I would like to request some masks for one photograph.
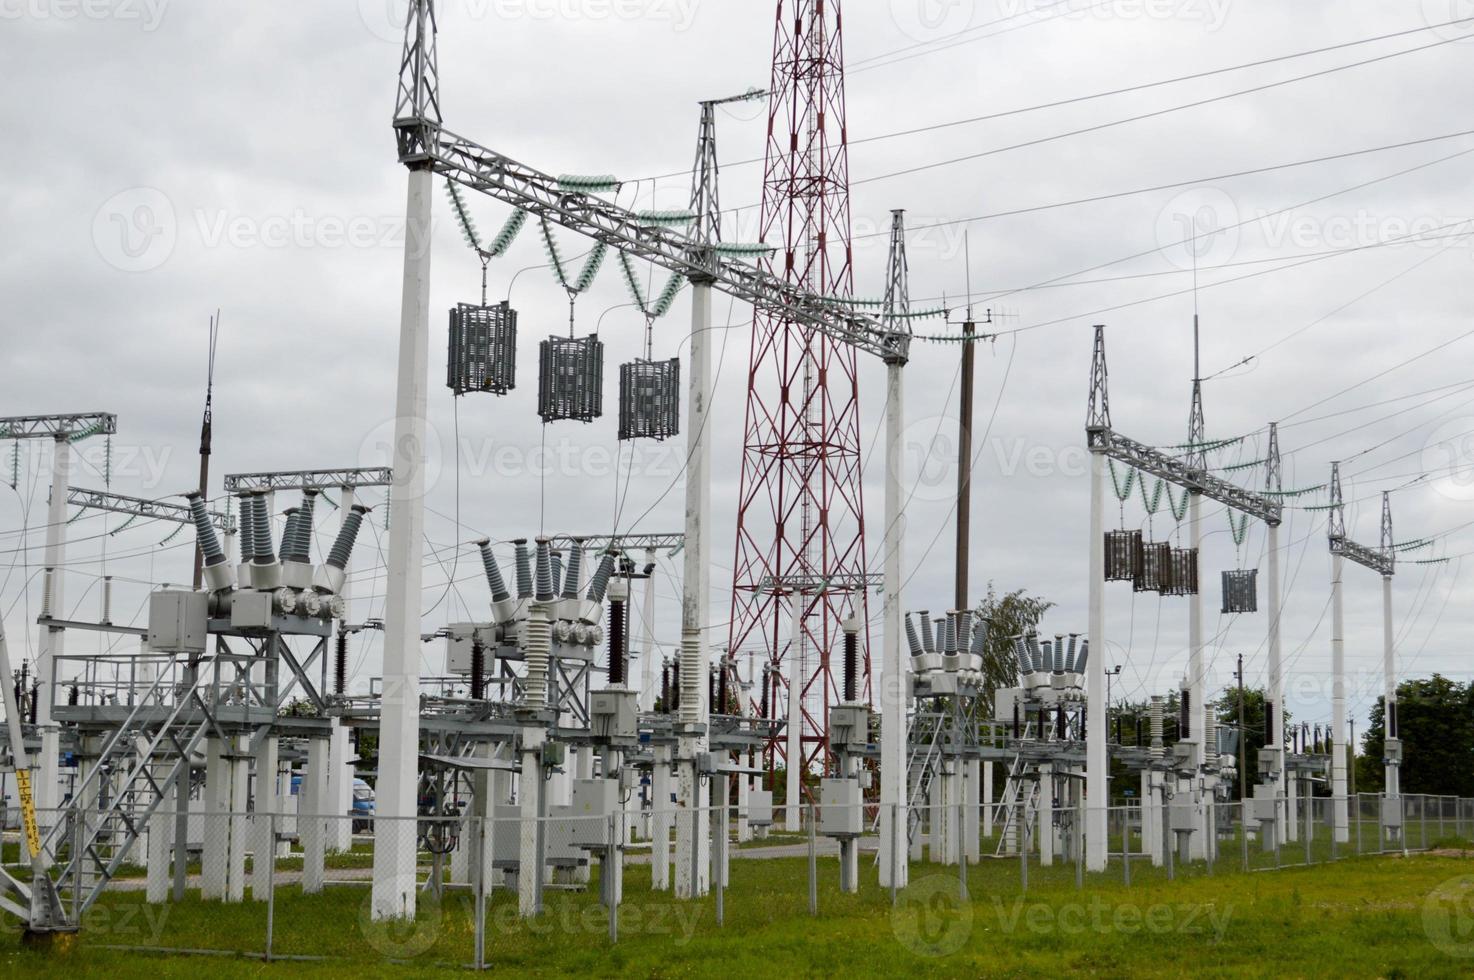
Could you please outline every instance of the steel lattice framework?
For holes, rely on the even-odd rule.
[[[828,656],[841,638],[841,622],[852,611],[868,623],[868,597],[842,583],[862,580],[866,569],[856,348],[770,307],[757,308],[753,328],[738,516],[730,650],[758,650],[775,666],[797,656],[804,667],[797,693],[803,705],[800,749],[806,769],[828,761],[827,720],[829,707],[842,699]],[[780,248],[763,266],[790,285],[820,296],[849,296],[853,280],[841,12],[839,0],[782,0],[777,4],[760,240]],[[869,629],[862,631],[863,699],[870,700]],[[818,588],[771,588],[773,583],[817,583]],[[770,743],[769,764],[786,752],[777,741]],[[800,605],[796,631],[793,604]]]

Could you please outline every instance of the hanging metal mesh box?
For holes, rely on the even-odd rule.
[[[1182,596],[1198,594],[1198,553],[1196,549],[1172,548],[1170,552],[1169,572],[1162,591],[1164,595]]]
[[[511,391],[515,386],[517,313],[505,301],[495,306],[481,306],[461,304],[450,310],[447,386],[457,395],[473,392],[489,392],[500,395]]]
[[[619,400],[619,439],[651,438],[661,440],[679,433],[679,397],[680,367],[678,358],[665,361],[636,360],[621,365]]]
[[[1143,536],[1141,530],[1113,530],[1105,533],[1105,581],[1135,581],[1139,575],[1143,556]]]
[[[593,421],[602,415],[603,344],[595,334],[584,338],[549,337],[540,344],[539,414],[545,423],[561,420]]]
[[[1166,593],[1170,579],[1172,550],[1169,543],[1146,542],[1142,547],[1142,559],[1133,582],[1135,592],[1155,592]]]
[[[1222,572],[1222,612],[1226,614],[1233,613],[1250,613],[1257,612],[1257,569],[1226,570]]]

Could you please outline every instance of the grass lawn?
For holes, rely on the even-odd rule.
[[[896,908],[864,864],[859,895],[840,895],[836,862],[819,862],[819,915],[809,916],[805,859],[733,860],[723,923],[717,926],[714,897],[687,903],[650,891],[647,868],[629,868],[618,943],[611,946],[596,890],[548,890],[544,918],[531,923],[516,919],[514,894],[499,889],[489,900],[486,950],[491,968],[514,975],[767,976],[771,974],[977,976],[1265,976],[1408,977],[1469,976],[1474,962],[1474,935],[1464,928],[1474,892],[1474,859],[1455,850],[1430,856],[1349,858],[1332,865],[1242,874],[1236,858],[1209,875],[1203,866],[1180,870],[1174,882],[1140,862],[1126,887],[1115,864],[1111,876],[1087,877],[1085,891],[1076,890],[1074,866],[1032,867],[1024,893],[1015,860],[988,860],[968,870],[970,901],[958,902],[958,869],[917,864]],[[274,952],[282,956],[329,956],[329,960],[266,962],[240,956],[193,956],[106,948],[118,945],[260,952],[265,943],[266,904],[252,901],[230,906],[190,899],[180,905],[146,906],[139,892],[110,892],[94,907],[76,947],[67,953],[25,948],[13,931],[0,936],[0,971],[9,976],[375,976],[457,970],[472,958],[473,916],[469,894],[451,891],[438,903],[423,894],[415,929],[386,929],[367,921],[367,887],[337,884],[322,895],[304,897],[293,884],[275,892]]]

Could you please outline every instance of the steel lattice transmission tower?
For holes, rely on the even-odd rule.
[[[829,658],[841,640],[841,623],[852,609],[862,622],[862,698],[870,700],[870,666],[856,349],[759,307],[753,326],[737,529],[730,650],[756,650],[777,666],[786,685],[798,684],[802,708],[800,749],[805,767],[827,759],[827,709],[841,698]],[[839,0],[778,0],[769,101],[769,123],[761,217],[761,241],[777,249],[764,262],[769,272],[823,296],[850,297],[853,281],[841,13]],[[769,763],[791,751],[781,743],[770,748]]]

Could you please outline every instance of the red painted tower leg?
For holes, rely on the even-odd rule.
[[[806,772],[828,765],[827,711],[842,698],[830,655],[842,643],[841,623],[852,607],[863,624],[860,693],[868,703],[871,693],[856,350],[759,309],[753,327],[738,515],[730,651],[757,650],[780,669],[779,678],[797,677],[802,707],[800,752]],[[770,272],[820,294],[848,297],[852,290],[851,232],[840,3],[836,0],[778,0],[760,238],[778,251],[765,262]],[[782,736],[768,750],[769,766],[789,755]],[[798,644],[794,642],[794,602],[801,603]]]

